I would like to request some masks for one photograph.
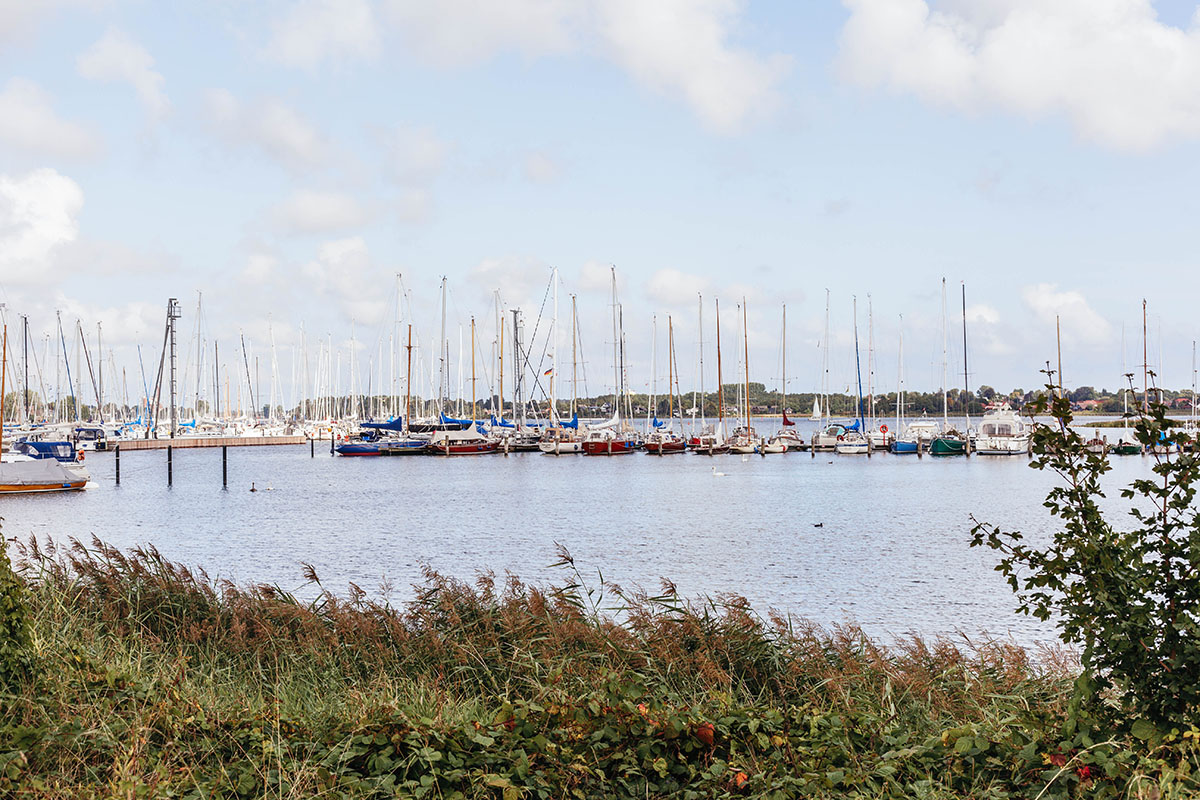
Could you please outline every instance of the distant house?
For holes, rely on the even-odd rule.
[[[1099,411],[1103,409],[1104,401],[1099,399],[1091,399],[1072,403],[1072,409],[1078,411]]]

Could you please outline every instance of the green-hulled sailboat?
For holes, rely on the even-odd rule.
[[[967,432],[960,433],[950,427],[948,417],[948,371],[947,348],[946,303],[946,292],[945,277],[942,282],[943,371],[943,425],[941,433],[932,439],[929,446],[929,453],[934,456],[950,456],[969,455],[969,395],[964,395],[964,411],[967,421]],[[965,284],[963,291],[964,378],[964,389],[966,389],[967,379],[965,302]]]

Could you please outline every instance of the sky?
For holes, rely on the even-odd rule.
[[[154,380],[168,297],[180,299],[180,368],[194,377],[197,337],[205,354],[218,341],[222,371],[242,375],[241,339],[265,376],[275,363],[279,398],[294,401],[318,384],[395,387],[408,323],[420,344],[419,371],[428,376],[440,323],[440,280],[446,276],[451,368],[476,316],[479,372],[490,375],[498,293],[543,339],[549,330],[551,269],[559,269],[559,376],[568,368],[570,295],[575,294],[589,395],[609,390],[612,375],[610,269],[615,268],[633,390],[666,385],[669,316],[685,392],[698,380],[698,296],[704,296],[705,383],[715,385],[714,301],[720,298],[725,378],[742,370],[740,303],[745,303],[750,379],[800,392],[820,388],[828,296],[830,390],[855,384],[855,306],[864,382],[888,392],[898,384],[901,330],[906,385],[928,391],[942,385],[942,279],[947,280],[949,385],[962,384],[964,290],[969,384],[1031,389],[1055,350],[1059,322],[1065,383],[1113,388],[1142,360],[1142,299],[1148,302],[1149,359],[1166,387],[1191,386],[1200,273],[1196,268],[1200,121],[1200,21],[1196,4],[1177,0],[820,0],[800,3],[741,0],[219,0],[161,3],[144,0],[0,0],[0,296],[11,335],[27,314],[43,383],[54,383],[59,314],[72,360],[79,327],[136,394],[138,356]],[[332,342],[335,378],[320,376],[321,342]],[[787,304],[787,364],[782,366],[782,311]]]

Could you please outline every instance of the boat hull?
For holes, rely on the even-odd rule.
[[[918,454],[919,450],[919,446],[917,442],[909,441],[893,441],[890,451],[894,454]]]
[[[377,443],[347,443],[336,447],[336,452],[342,456],[376,456],[380,455],[380,445]]]
[[[6,485],[0,485],[0,495],[62,492],[69,491],[77,491],[85,488],[87,480],[79,480],[57,484]]]
[[[951,456],[966,455],[967,451],[966,441],[960,439],[944,437],[936,437],[931,442],[929,446],[929,451],[931,455],[938,456]]]
[[[616,455],[632,453],[637,449],[638,445],[636,441],[628,440],[613,440],[611,441],[586,441],[582,443],[584,455],[594,456],[601,455]]]
[[[565,441],[548,441],[539,443],[538,447],[541,452],[545,454],[557,455],[572,454],[579,454],[583,452],[583,443],[580,441]]]
[[[1124,456],[1139,455],[1143,452],[1140,444],[1126,443],[1119,443],[1110,449],[1113,454]]]
[[[675,440],[664,442],[646,442],[643,447],[647,453],[659,455],[684,452],[687,446],[683,440]]]
[[[442,443],[434,445],[429,445],[429,450],[432,454],[453,456],[464,455],[482,455],[496,452],[497,446],[496,442],[487,441],[476,443]]]

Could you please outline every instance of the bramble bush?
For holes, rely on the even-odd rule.
[[[1084,713],[1119,706],[1120,716],[1138,738],[1156,738],[1159,732],[1190,729],[1200,714],[1200,514],[1194,505],[1200,458],[1180,424],[1168,418],[1166,405],[1155,403],[1135,417],[1135,438],[1154,459],[1153,477],[1135,480],[1120,492],[1130,502],[1130,522],[1120,524],[1101,508],[1103,477],[1112,467],[1104,454],[1089,453],[1079,432],[1071,428],[1070,402],[1050,391],[1032,404],[1030,415],[1051,415],[1057,425],[1035,424],[1032,468],[1055,471],[1063,482],[1050,491],[1044,505],[1062,524],[1047,544],[1031,544],[1018,532],[979,522],[973,530],[972,546],[987,546],[1003,554],[997,567],[1019,597],[1019,610],[1043,620],[1055,620],[1062,642],[1081,649],[1082,674],[1077,682],[1077,704]]]

